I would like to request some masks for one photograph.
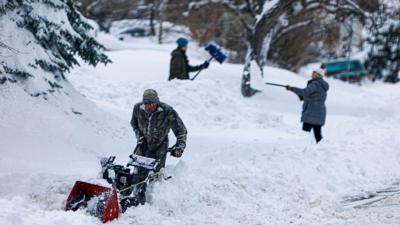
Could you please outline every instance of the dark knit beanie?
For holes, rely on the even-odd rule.
[[[147,104],[150,103],[159,103],[159,100],[157,92],[153,89],[148,89],[144,91],[143,96],[143,103]]]

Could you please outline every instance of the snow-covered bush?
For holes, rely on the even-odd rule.
[[[100,62],[107,63],[111,61],[100,51],[104,48],[88,33],[91,27],[73,6],[73,0],[0,0],[0,85],[9,82],[19,84],[24,88],[24,90],[33,96],[45,96],[63,88],[63,84],[66,80],[64,75],[75,65],[79,65],[77,57],[82,58],[86,63],[95,66]]]

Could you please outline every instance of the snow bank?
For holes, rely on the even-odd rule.
[[[82,168],[87,168],[86,162],[78,161],[81,157],[94,160],[106,153],[110,154],[114,147],[114,142],[118,142],[127,149],[129,145],[126,141],[127,136],[132,136],[128,127],[119,120],[97,109],[94,103],[88,101],[70,87],[67,95],[63,94],[52,96],[47,100],[32,97],[18,87],[6,85],[2,85],[0,93],[1,115],[0,119],[1,127],[2,155],[0,166],[0,173],[26,173],[31,171],[42,172],[52,172],[68,174],[74,171],[80,173]],[[92,171],[98,171],[94,167]]]

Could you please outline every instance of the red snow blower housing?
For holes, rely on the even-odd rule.
[[[99,218],[105,223],[114,219],[118,217],[120,209],[119,209],[117,193],[115,189],[105,187],[101,186],[80,181],[76,181],[67,199],[66,204],[66,210],[70,210],[77,211],[75,210],[86,208],[89,214]]]

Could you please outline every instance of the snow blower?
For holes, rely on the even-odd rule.
[[[114,164],[115,156],[104,158],[100,161],[102,168],[102,178],[112,185],[112,188],[89,183],[81,181],[76,181],[67,199],[65,209],[74,211],[79,210],[84,210],[91,215],[101,219],[103,223],[110,221],[118,217],[120,212],[124,213],[129,207],[144,204],[146,200],[145,193],[147,184],[156,180],[160,180],[163,176],[162,171],[156,172],[159,164],[159,160],[145,157],[134,154],[130,156],[130,162],[125,166]],[[169,177],[165,178],[163,179],[169,179]]]
[[[212,42],[210,42],[205,48],[205,50],[209,53],[211,57],[207,60],[208,63],[212,61],[214,59],[221,64],[224,62],[227,56],[223,53],[220,47],[216,44]],[[194,80],[199,74],[202,70],[199,70],[191,80]]]

